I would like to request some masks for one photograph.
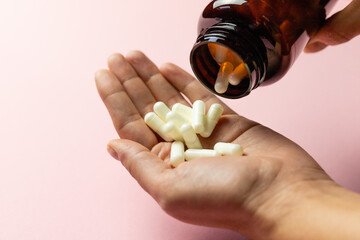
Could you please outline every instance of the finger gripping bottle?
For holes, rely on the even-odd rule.
[[[284,76],[301,52],[312,34],[324,23],[327,13],[337,0],[215,0],[206,6],[199,20],[198,27],[198,37],[190,55],[190,63],[196,76],[204,86],[220,96],[228,98],[239,98],[247,95],[255,88],[275,82]]]

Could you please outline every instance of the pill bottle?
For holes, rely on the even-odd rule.
[[[239,98],[247,95],[255,88],[273,83],[284,76],[305,46],[311,35],[315,33],[324,22],[327,14],[337,0],[215,0],[206,6],[199,20],[198,27],[198,37],[190,55],[190,62],[194,73],[201,83],[211,91],[223,97],[230,98]],[[219,91],[215,87],[218,79],[226,82]]]

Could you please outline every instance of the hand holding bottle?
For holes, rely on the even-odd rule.
[[[337,13],[330,17],[314,36],[310,40],[304,50],[305,52],[310,53],[317,52],[325,48],[330,45],[336,45],[344,43],[359,35],[360,33],[360,0],[353,0],[350,4],[341,11]]]

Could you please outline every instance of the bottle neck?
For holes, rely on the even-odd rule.
[[[220,96],[228,98],[240,98],[249,94],[252,90],[259,86],[265,77],[267,65],[267,57],[266,48],[260,38],[253,33],[249,27],[244,24],[237,22],[230,22],[220,22],[215,24],[200,34],[191,52],[190,61],[194,73],[201,83],[211,91]],[[213,54],[209,51],[209,44],[214,44],[230,50],[235,55],[239,57],[244,65],[247,72],[246,77],[244,77],[238,85],[229,85],[227,91],[221,94],[216,92],[214,88],[220,67],[219,62],[215,59]]]

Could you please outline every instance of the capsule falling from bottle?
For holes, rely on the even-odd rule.
[[[234,86],[239,85],[242,80],[246,77],[248,76],[248,72],[244,63],[241,63],[235,68],[233,72],[229,74],[228,80],[230,84]]]
[[[214,88],[216,92],[221,94],[226,92],[228,88],[229,83],[228,78],[230,73],[233,71],[234,67],[232,63],[228,62],[223,62],[225,63],[221,64],[217,77]]]

